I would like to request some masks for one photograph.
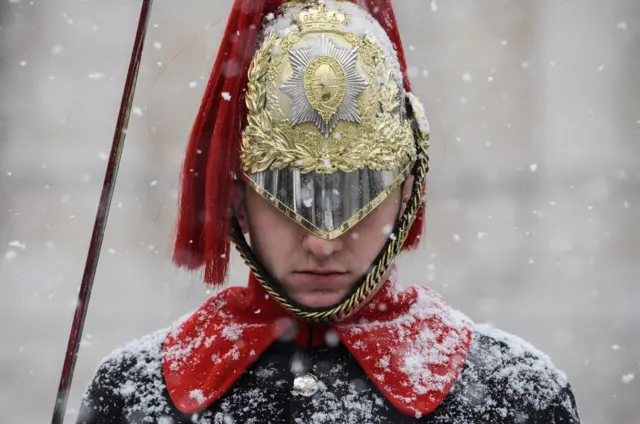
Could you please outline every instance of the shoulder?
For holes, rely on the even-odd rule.
[[[167,340],[183,335],[192,327],[198,327],[203,322],[207,322],[211,317],[219,315],[224,316],[227,312],[228,299],[242,296],[243,292],[239,287],[232,287],[207,300],[200,308],[185,315],[173,322],[169,327],[161,329],[135,340],[131,341],[122,347],[115,350],[102,360],[98,368],[94,381],[107,387],[112,387],[117,391],[136,391],[140,388],[131,385],[140,381],[144,382],[150,379],[162,379],[163,346]],[[200,334],[196,335],[186,334],[187,343],[169,349],[171,354],[175,356],[185,356],[192,349],[198,346],[202,341]]]
[[[472,360],[494,378],[510,382],[509,388],[515,392],[523,395],[532,388],[537,391],[543,390],[542,395],[553,396],[563,387],[568,384],[566,375],[555,366],[549,356],[542,352],[526,341],[519,337],[486,324],[474,324],[472,342],[469,354]]]
[[[162,329],[127,343],[124,347],[115,350],[102,360],[95,377],[98,377],[115,382],[126,379],[142,372],[147,375],[155,373],[157,367],[161,365],[161,352],[162,344],[169,330],[167,329]]]
[[[532,420],[523,422],[556,422],[579,423],[572,392],[566,374],[557,368],[548,356],[521,338],[485,324],[474,324],[472,340],[464,370],[462,374],[460,388],[468,395],[482,397],[481,407],[488,408],[501,415],[514,415],[520,419],[524,418]],[[555,416],[561,416],[563,421],[556,420]]]
[[[199,311],[193,311],[183,316],[177,320],[168,327],[158,330],[126,343],[123,347],[117,348],[102,360],[96,373],[96,378],[101,378],[107,383],[112,381],[115,382],[132,377],[161,377],[162,365],[162,351],[165,340],[170,333],[175,333],[180,331],[180,326],[194,316]]]
[[[79,422],[95,423],[110,422],[119,422],[137,411],[153,408],[160,409],[167,409],[168,405],[165,400],[162,372],[162,345],[169,329],[162,329],[130,342],[123,347],[115,350],[101,361],[93,378],[83,396]]]

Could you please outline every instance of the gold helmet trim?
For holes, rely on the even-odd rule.
[[[332,231],[325,231],[319,228],[299,214],[297,213],[254,181],[249,175],[245,174],[243,180],[251,187],[263,198],[273,205],[278,210],[283,213],[294,222],[321,239],[331,240],[339,237],[354,227],[390,196],[395,189],[401,186],[411,172],[412,165],[409,165],[377,196],[354,215],[349,218],[337,228]]]

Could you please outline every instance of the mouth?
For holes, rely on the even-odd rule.
[[[320,285],[335,283],[341,282],[349,273],[341,270],[331,269],[310,269],[295,272],[295,275],[300,279],[302,283],[314,283]],[[322,287],[317,287],[320,289]]]

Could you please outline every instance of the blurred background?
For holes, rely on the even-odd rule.
[[[640,424],[640,30],[640,3],[636,0],[531,1],[399,0],[395,2],[415,92],[423,99],[433,128],[432,167],[429,183],[428,224],[424,247],[401,258],[400,278],[404,285],[428,284],[477,322],[488,322],[524,338],[549,355],[571,379],[585,424]],[[140,1],[0,0],[0,420],[4,423],[49,423],[139,13]],[[165,326],[199,306],[210,294],[196,276],[175,270],[168,259],[175,217],[178,173],[185,144],[231,5],[231,0],[155,1],[127,139],[70,399],[67,422],[75,420],[80,396],[102,357],[132,339]],[[240,259],[233,257],[231,282],[243,285],[248,274]]]

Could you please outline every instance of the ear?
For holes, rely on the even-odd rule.
[[[409,176],[405,181],[403,185],[402,196],[402,200],[401,213],[404,213],[404,211],[409,200],[410,199],[414,181],[414,177],[413,175],[409,175]]]
[[[249,227],[247,211],[246,200],[246,185],[240,181],[236,181],[234,184],[232,196],[232,202],[235,215],[238,221],[244,235],[246,235],[249,231]]]

